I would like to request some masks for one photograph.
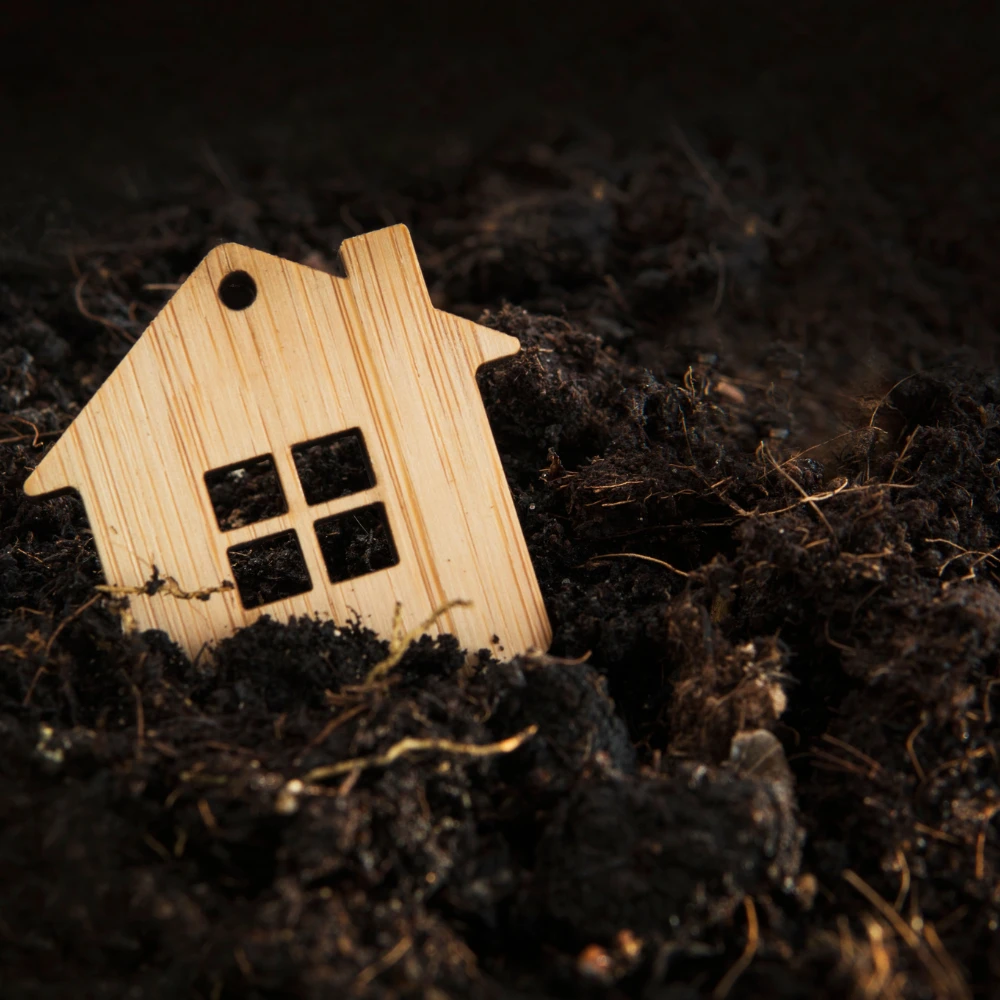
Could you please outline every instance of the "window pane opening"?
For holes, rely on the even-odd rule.
[[[205,473],[205,481],[220,530],[228,531],[284,514],[288,509],[273,457],[267,454]]]
[[[313,505],[367,490],[376,484],[361,431],[357,427],[346,431],[298,444],[292,448],[292,454],[307,504]]]
[[[379,502],[316,521],[315,528],[320,548],[331,582],[337,583],[397,565],[399,559],[383,503]]]
[[[312,585],[296,532],[288,530],[228,548],[227,553],[242,605],[246,610],[285,599],[312,590]]]

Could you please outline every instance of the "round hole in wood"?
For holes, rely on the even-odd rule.
[[[243,270],[236,270],[225,275],[219,284],[218,293],[223,304],[231,310],[242,310],[247,308],[255,301],[257,294],[257,286],[252,276]]]

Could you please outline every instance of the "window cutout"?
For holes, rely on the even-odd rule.
[[[331,582],[336,583],[396,565],[399,560],[383,503],[379,502],[316,521],[315,528],[320,547]]]
[[[207,472],[205,478],[213,508],[221,531],[228,531],[286,513],[288,509],[273,458],[268,454],[229,466]]]
[[[227,554],[242,604],[246,610],[310,591],[312,584],[295,530],[288,530],[228,548]]]
[[[221,281],[218,288],[219,296],[224,305],[231,310],[238,311],[248,308],[255,301],[257,294],[257,286],[252,276],[242,269],[228,273]]]
[[[375,485],[375,478],[371,468],[361,431],[354,429],[298,444],[291,449],[307,504],[313,505],[369,489]]]

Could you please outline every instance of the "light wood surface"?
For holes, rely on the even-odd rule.
[[[395,226],[345,241],[340,250],[348,277],[337,278],[233,243],[215,248],[181,287],[27,481],[25,491],[33,496],[75,486],[83,498],[108,584],[140,588],[154,572],[174,578],[181,593],[203,591],[233,579],[227,548],[291,528],[298,536],[313,588],[305,593],[247,611],[235,589],[211,594],[208,600],[186,600],[165,592],[130,599],[137,626],[163,629],[190,654],[266,614],[278,620],[318,614],[342,623],[354,617],[388,637],[398,601],[405,629],[413,629],[448,601],[471,601],[444,614],[428,632],[451,632],[471,651],[486,647],[501,657],[549,647],[549,622],[475,379],[479,365],[518,352],[517,340],[432,307],[406,226]],[[316,520],[377,501],[384,503],[399,559],[398,565],[336,584],[330,583],[312,525]],[[308,506],[292,460],[291,446],[350,428],[362,430],[376,484],[364,492]],[[223,532],[219,527],[204,478],[206,472],[266,454],[272,455],[288,506],[286,514]],[[256,281],[258,298],[248,308],[235,312],[221,303],[217,289],[224,276],[240,269]]]

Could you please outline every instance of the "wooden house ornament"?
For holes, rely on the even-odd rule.
[[[433,308],[407,228],[400,225],[344,241],[340,252],[347,277],[337,277],[233,243],[216,247],[187,279],[28,479],[24,490],[34,496],[74,486],[82,495],[108,585],[140,590],[156,570],[186,593],[203,592],[203,601],[142,592],[130,600],[137,627],[162,629],[191,655],[266,614],[279,620],[319,614],[342,624],[355,617],[384,637],[391,633],[397,603],[408,632],[454,599],[470,602],[447,610],[427,631],[453,634],[470,651],[486,648],[503,657],[549,647],[550,625],[475,379],[480,365],[518,352],[517,339]],[[226,506],[248,483],[253,486],[251,505]]]

